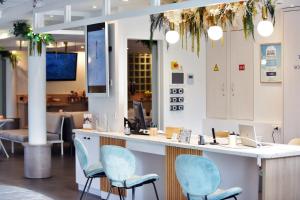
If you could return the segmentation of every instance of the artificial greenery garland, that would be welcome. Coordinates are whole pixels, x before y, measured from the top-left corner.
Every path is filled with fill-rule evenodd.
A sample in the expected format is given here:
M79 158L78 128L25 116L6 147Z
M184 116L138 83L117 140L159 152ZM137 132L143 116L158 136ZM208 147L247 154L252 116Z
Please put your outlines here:
M200 41L202 34L207 38L208 33L207 32L210 26L217 25L221 26L225 30L229 30L237 19L242 19L244 34L245 38L248 39L251 34L254 39L254 19L257 14L260 7L265 6L270 17L275 25L275 5L273 0L250 0L248 1L243 1L235 3L227 3L211 6L199 8L189 9L185 9L181 11L172 11L164 13L153 15L150 16L151 23L150 32L150 41L152 42L154 33L156 29L163 30L166 32L170 30L175 25L180 35L182 43L182 47L187 49L188 34L191 38L192 42L192 52L196 51L199 57L200 47ZM195 40L196 42L196 49L195 46Z
M28 22L20 21L19 22L15 22L13 25L13 33L16 37L20 37L24 39L29 41L29 54L30 56L33 55L34 49L37 48L37 52L39 56L42 54L42 48L43 44L48 45L52 42L54 42L54 37L50 34L36 34L33 32L31 27L26 23Z

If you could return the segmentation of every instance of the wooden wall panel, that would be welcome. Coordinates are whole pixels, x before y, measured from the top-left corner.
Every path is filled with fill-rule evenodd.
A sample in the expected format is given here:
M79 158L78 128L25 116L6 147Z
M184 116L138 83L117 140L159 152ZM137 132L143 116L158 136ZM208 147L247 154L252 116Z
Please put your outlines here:
M124 140L117 139L105 137L100 137L100 146L109 145L115 145L117 146L126 147L126 141ZM101 191L109 192L110 185L107 179L108 178L101 178L100 182L101 186ZM118 190L115 188L114 188L112 193L114 194L118 194ZM124 190L122 190L122 193L125 197L126 195L126 191Z
M283 158L267 160L263 160L262 164L263 166L263 196L262 200L300 200L300 188L299 190L300 182L300 157L286 157L288 158Z
M202 155L202 152L198 150L189 149L181 148L166 146L165 171L165 185L166 183L165 189L166 195L166 200L186 200L186 197L183 195L182 190L176 177L175 168L175 161L177 156L183 154L198 155Z

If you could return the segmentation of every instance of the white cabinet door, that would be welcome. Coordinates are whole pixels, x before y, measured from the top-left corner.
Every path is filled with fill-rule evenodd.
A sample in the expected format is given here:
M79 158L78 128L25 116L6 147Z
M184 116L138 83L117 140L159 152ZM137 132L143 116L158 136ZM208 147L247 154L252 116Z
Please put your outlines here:
M230 37L231 37L230 42L230 102L230 119L247 120L253 120L254 116L254 76L253 51L253 41L250 37L247 41L244 37L243 31L232 31Z
M292 139L300 136L300 66L300 31L300 26L295 23L296 21L300 19L300 11L292 11L290 12L285 12L284 15L284 78L284 142L287 143Z
M100 159L100 140L98 136L95 136L87 134L76 134L76 138L77 138L81 141L82 141L86 148L88 153L88 160L89 164L92 164L99 161L99 160L95 160L95 158L99 158ZM84 185L86 181L86 179L83 173L83 172L76 155L76 180L77 184L82 185ZM91 184L91 189L92 189L100 191L100 180L98 179L94 179L92 185Z
M227 35L225 32L224 37L224 42L215 42L213 43L209 40L207 43L207 52L206 83L206 90L207 96L206 94L207 116L209 118L217 118L226 119L227 117L227 58L227 50L226 52L227 44Z

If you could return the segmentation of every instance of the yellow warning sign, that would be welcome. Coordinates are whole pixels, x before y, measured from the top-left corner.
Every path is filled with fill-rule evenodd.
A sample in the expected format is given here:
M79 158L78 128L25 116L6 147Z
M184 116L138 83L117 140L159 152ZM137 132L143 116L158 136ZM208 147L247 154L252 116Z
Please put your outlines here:
M213 71L218 72L220 71L219 66L217 64L213 67Z

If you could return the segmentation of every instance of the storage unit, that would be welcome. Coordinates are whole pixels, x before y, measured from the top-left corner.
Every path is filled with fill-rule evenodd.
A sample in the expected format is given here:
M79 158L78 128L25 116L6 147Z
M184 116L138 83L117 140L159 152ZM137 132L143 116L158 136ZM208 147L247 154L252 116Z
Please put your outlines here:
M253 120L254 116L254 99L253 95L254 91L254 75L253 52L254 48L252 39L250 37L247 41L244 37L243 31L232 31L224 34L223 41L212 43L208 42L207 47L207 82L207 117L210 118L226 119L247 120Z
M299 48L300 40L300 27L296 24L296 20L300 18L300 11L289 11L284 13L284 68L284 142L287 143L292 139L300 136L300 96L299 94L300 90L300 46Z

